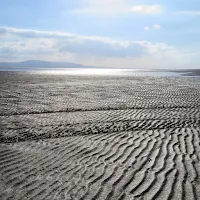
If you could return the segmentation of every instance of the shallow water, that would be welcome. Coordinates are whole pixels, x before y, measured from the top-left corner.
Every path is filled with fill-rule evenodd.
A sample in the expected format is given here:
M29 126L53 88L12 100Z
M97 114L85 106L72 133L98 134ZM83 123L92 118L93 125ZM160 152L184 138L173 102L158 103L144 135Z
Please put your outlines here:
M16 68L18 69L6 70L9 71L25 71L31 73L47 74L64 75L95 75L106 76L104 75L111 76L171 76L178 77L183 75L183 73L179 72L173 72L160 70L146 69L116 69L106 68L102 69L98 68L69 68L65 69L61 68L47 68L43 69L39 68L30 69Z
M189 77L191 76L196 77L200 77L200 70L196 69L187 69L177 70L173 69L169 70L163 69L142 69L116 68L64 68L48 68L44 67L40 68L33 68L29 67L31 68L0 68L0 71L19 72L24 72L36 74L64 75L83 76L81 75L98 76L145 76L166 77L179 77L184 76Z

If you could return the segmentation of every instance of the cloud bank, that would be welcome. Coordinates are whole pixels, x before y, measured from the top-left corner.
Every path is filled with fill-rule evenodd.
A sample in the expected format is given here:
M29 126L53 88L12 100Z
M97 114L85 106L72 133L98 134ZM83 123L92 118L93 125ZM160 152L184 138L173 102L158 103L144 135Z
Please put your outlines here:
M164 66L163 59L166 59L168 65L176 62L176 55L178 55L178 51L173 47L163 43L153 43L146 41L125 41L115 40L108 38L93 36L84 36L62 32L43 31L26 29L20 29L8 27L0 27L0 41L1 45L0 52L0 61L18 61L32 59L37 59L53 61L63 61L74 62L87 65L115 67L154 67L158 68Z

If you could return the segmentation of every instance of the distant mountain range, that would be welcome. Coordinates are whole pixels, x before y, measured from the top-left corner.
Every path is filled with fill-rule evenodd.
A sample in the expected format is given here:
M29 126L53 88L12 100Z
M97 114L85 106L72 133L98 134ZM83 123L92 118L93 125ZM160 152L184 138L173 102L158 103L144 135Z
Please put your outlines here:
M5 69L3 70L10 69L28 69L49 68L94 68L90 66L86 66L79 64L78 64L67 62L51 62L47 61L33 60L27 60L29 61L17 62L0 62L0 69Z

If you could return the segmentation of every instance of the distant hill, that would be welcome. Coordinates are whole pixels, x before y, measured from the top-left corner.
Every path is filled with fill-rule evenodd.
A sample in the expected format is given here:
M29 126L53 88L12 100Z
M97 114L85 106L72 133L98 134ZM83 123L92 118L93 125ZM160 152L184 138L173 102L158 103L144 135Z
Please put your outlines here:
M49 68L91 68L91 66L86 66L79 64L72 63L68 62L51 62L47 61L33 60L27 60L29 61L17 62L0 62L0 69L5 69L3 70L10 69L28 69Z

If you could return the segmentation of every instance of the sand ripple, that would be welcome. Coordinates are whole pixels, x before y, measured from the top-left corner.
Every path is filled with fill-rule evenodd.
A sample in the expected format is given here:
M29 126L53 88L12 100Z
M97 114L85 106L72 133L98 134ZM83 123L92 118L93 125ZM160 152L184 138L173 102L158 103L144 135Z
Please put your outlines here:
M156 199L165 200L200 199L200 79L190 78L178 78L128 77L124 78L106 77L97 78L89 77L47 76L18 75L4 74L0 86L0 112L0 199L27 200L50 200L63 199L72 200L102 199L109 200L152 200Z

